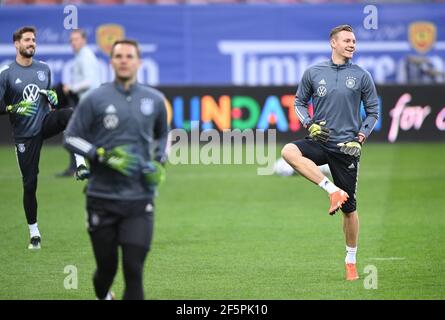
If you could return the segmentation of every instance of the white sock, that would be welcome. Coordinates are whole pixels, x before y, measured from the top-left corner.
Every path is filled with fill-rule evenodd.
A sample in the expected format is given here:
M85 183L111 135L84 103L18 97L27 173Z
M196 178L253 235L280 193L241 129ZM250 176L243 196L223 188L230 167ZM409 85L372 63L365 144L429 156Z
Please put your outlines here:
M82 165L86 166L85 158L83 156L76 154L74 154L76 163L76 167L80 167L78 166Z
M40 233L38 229L38 225L37 222L33 224L29 224L28 227L29 225L30 236L31 238L35 236L39 236L40 238Z
M324 178L319 184L320 187L324 190L330 194L331 194L339 190L339 188L334 184L326 177L324 177Z
M345 263L350 263L355 264L356 262L356 257L357 247L352 247L346 246L346 252Z

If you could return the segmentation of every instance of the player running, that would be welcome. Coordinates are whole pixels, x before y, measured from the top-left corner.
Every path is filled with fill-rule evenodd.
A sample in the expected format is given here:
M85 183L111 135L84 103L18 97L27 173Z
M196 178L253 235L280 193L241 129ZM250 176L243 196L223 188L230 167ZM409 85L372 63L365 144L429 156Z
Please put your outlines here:
M167 113L165 105L165 97L159 91L137 83L136 76L141 63L139 45L131 40L120 40L115 42L111 50L111 64L115 73L115 81L105 84L94 90L80 102L65 133L65 145L69 150L86 156L91 162L91 174L86 193L87 197L88 231L90 236L97 265L93 281L97 299L111 299L110 291L118 265L118 248L122 247L122 259L125 284L124 299L144 299L142 276L145 259L150 247L153 227L155 186L162 180L164 169L162 165L166 160L166 146L168 134Z

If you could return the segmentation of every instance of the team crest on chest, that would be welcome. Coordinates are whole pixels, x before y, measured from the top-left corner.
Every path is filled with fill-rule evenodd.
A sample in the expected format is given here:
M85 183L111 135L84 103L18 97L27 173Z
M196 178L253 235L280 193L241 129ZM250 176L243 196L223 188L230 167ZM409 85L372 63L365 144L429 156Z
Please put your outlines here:
M44 71L37 71L37 75L39 80L41 81L45 81L46 80L46 76Z
M147 116L151 115L153 113L154 109L154 102L152 99L148 98L142 98L141 101L140 109L142 113L143 114Z
M111 130L117 128L117 127L119 123L119 119L117 115L116 114L117 111L114 105L110 104L105 110L106 115L105 116L103 120L103 124L106 129Z
M324 86L322 85L318 87L317 90L317 95L320 97L322 97L326 95L327 93L327 88Z
M351 89L355 87L357 78L351 76L347 76L349 77L346 77L346 81L345 83L346 87Z

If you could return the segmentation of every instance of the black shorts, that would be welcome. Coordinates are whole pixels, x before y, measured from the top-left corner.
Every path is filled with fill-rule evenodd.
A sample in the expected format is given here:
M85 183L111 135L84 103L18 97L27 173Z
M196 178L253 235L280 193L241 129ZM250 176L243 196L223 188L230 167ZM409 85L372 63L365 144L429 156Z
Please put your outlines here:
M152 200L113 200L87 196L87 227L90 235L100 231L100 235L113 239L117 239L117 243L121 245L129 244L138 246L149 249L151 243L153 231L154 211L154 205Z
M350 213L356 210L356 194L358 179L359 162L360 158L333 151L324 146L320 143L309 139L305 139L292 142L294 144L298 147L304 157L308 158L314 162L317 166L328 164L332 175L333 181L337 186L349 194L349 198L346 203L342 206L341 210L345 213Z
M43 121L41 132L35 136L30 138L17 139L15 143L18 164L22 175L23 183L27 185L27 182L32 181L36 178L39 172L39 166L40 154L43 143L44 140L64 131L72 114L72 109L63 109L48 113Z

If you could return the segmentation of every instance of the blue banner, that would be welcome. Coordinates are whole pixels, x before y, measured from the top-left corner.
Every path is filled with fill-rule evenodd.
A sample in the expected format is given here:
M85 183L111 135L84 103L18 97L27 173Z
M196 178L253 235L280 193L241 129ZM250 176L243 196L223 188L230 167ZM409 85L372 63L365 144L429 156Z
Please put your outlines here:
M407 56L427 57L436 70L445 72L445 4L430 4L378 5L370 7L362 4L329 4L325 5L215 5L193 6L139 6L135 5L117 6L73 6L76 12L61 6L0 7L0 66L15 58L15 49L12 43L12 33L22 25L35 25L38 29L36 58L46 61L52 70L54 82L69 81L73 54L68 42L70 30L74 22L87 31L89 43L100 59L103 81L110 81L113 77L107 56L112 39L123 36L137 40L141 43L143 63L139 76L140 81L153 85L294 85L299 82L303 71L310 65L330 57L329 32L336 25L347 23L353 26L357 40L357 50L353 61L370 71L377 83L405 83L408 78L406 60ZM366 24L372 19L372 25Z

